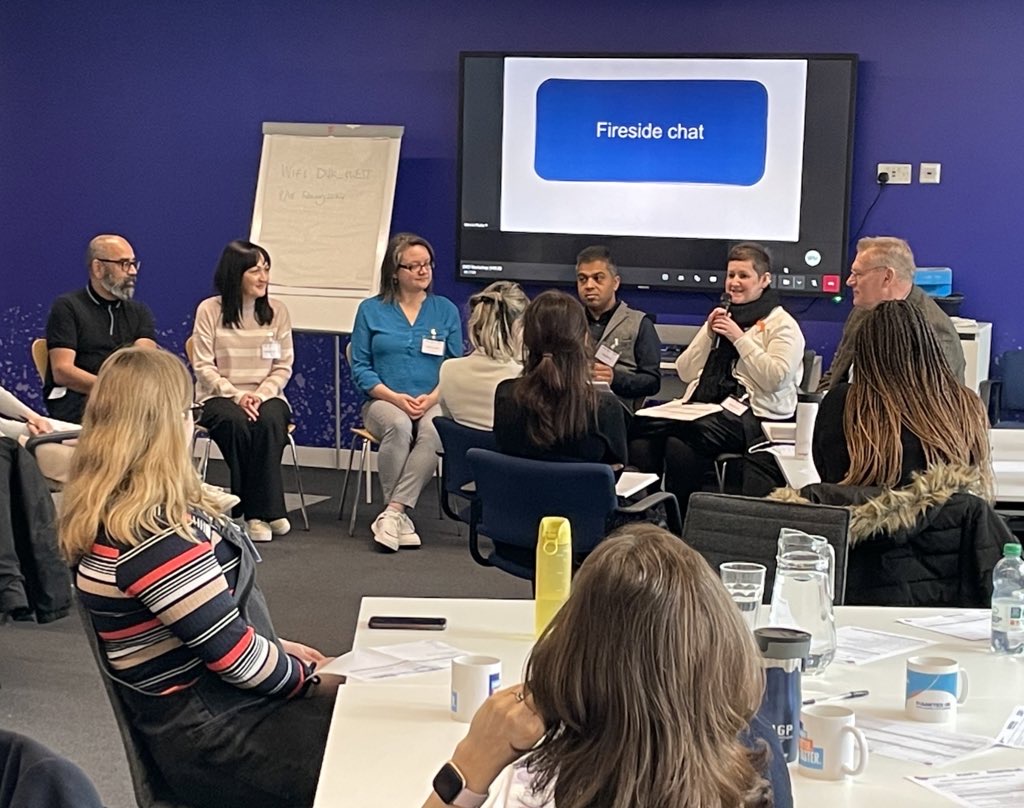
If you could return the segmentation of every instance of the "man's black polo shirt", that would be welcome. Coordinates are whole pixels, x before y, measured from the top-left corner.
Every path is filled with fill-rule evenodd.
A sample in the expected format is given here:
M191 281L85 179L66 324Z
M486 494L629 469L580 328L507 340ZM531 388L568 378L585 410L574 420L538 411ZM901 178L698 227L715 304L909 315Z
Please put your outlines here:
M51 308L46 328L47 349L66 348L76 351L74 366L95 375L107 357L119 348L127 346L142 338L156 339L152 313L145 304L135 301L108 301L98 296L88 285L83 289L62 295L56 299ZM69 389L62 397L51 399L50 394L54 387L52 369L48 369L44 387L44 397L49 414L55 418L80 424L87 396Z

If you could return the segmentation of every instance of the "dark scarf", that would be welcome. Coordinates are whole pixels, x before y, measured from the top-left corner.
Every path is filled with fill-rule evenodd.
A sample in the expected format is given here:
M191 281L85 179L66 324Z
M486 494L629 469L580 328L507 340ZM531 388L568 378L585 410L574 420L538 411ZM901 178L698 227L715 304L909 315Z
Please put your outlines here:
M710 352L703 369L697 386L689 401L695 403L720 403L731 395L742 395L743 391L733 372L735 364L739 357L734 345L729 339L722 337L717 348ZM775 308L780 305L778 293L770 287L765 289L759 298L748 303L734 305L729 308L729 313L733 320L745 331L767 316ZM712 338L716 335L711 331Z

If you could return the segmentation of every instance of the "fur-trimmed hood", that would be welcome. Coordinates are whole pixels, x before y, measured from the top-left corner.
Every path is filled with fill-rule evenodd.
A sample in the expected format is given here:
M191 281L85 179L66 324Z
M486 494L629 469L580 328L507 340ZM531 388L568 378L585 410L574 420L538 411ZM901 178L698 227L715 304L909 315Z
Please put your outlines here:
M883 534L895 539L926 526L932 514L958 492L973 494L985 498L985 486L979 468L956 464L935 464L925 471L915 473L909 485L899 488L865 487L823 483L807 486L798 491L792 488L780 488L773 491L769 498L789 502L827 504L845 506L851 511L849 538L851 548L876 534Z

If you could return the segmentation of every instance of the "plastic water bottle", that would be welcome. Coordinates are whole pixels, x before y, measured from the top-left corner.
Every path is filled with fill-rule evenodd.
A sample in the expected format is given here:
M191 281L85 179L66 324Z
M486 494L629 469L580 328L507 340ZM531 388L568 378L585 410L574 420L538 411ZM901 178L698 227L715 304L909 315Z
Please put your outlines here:
M572 568L571 528L568 519L561 517L544 517L541 521L538 532L535 574L535 635L540 635L570 595Z
M1021 545L1013 543L1006 543L1003 548L1004 556L994 568L993 579L991 648L994 653L1002 655L1024 655L1024 562L1021 557Z

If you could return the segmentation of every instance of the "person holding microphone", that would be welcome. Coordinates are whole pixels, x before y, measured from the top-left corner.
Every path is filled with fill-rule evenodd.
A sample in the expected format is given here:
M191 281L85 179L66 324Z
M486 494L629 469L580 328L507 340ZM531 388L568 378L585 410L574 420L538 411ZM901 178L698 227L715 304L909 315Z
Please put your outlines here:
M687 386L685 402L721 405L722 410L691 421L660 420L643 430L630 446L630 462L646 472L665 473L665 490L675 494L684 513L691 493L700 489L704 476L720 453L742 453L742 493L762 497L785 482L773 457L764 453L747 454L748 447L763 440L762 420L792 420L797 404L798 385L801 379L805 340L796 321L781 305L777 292L771 286L771 258L765 247L754 242L742 242L729 251L723 303L713 309L696 337L676 361L678 375Z

